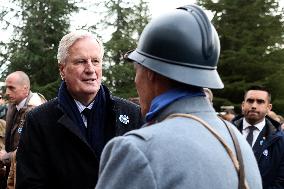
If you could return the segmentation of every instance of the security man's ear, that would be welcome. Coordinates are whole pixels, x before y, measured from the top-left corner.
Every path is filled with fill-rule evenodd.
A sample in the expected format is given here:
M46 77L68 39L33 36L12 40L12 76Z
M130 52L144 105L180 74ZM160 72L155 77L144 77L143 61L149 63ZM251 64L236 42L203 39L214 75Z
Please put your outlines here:
M268 106L268 111L272 110L272 105L271 102Z
M244 102L244 100L241 105L241 110L243 115L243 113Z

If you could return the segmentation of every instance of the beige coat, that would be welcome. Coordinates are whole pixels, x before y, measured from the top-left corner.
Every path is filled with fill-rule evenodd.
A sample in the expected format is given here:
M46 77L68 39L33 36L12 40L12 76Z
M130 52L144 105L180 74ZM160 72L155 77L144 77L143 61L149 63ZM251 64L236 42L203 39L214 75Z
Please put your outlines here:
M7 181L7 189L15 189L16 177L16 153L17 149L16 151L12 152L11 164L9 173Z
M1 119L0 120L0 150L4 149L5 147L4 142L5 132L6 124L5 120ZM6 168L4 164L0 161L0 180L1 184L3 182L5 178Z
M37 106L42 104L46 102L46 99L41 94L35 93L30 93L24 106L18 113L18 114L14 119L14 125L9 125L10 133L10 134L9 138L12 139L10 143L10 148L9 146L8 150L6 145L6 151L9 152L9 150L12 150L11 160L11 164L8 178L7 183L7 188L9 189L13 189L15 188L16 178L16 154L17 148L19 141L21 132L20 132L24 124L27 113L31 110ZM13 109L9 111L15 111L15 108L16 107L12 107ZM11 122L12 120L10 117L6 120L10 119ZM10 113L13 115L14 112Z

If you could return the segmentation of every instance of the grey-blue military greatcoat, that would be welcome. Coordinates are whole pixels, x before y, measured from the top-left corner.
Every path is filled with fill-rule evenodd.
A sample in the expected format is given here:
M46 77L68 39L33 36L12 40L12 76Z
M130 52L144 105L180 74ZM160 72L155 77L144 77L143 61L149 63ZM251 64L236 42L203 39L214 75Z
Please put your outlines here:
M198 122L189 118L179 117L163 120L169 115L175 113L185 113L195 115L209 123L223 138L230 147L235 153L233 142L229 133L222 120L218 118L215 111L205 97L196 97L192 98L183 98L173 103L161 112L156 119L157 123L148 127L129 132L125 136L116 138L109 142L102 155L100 166L99 180L96 189L108 189L112 188L119 189L180 189L185 187L195 189L238 189L238 176L232 162L224 148L218 140L204 127ZM251 148L241 134L234 128L236 134L240 144L243 158L246 176L250 189L260 189L262 188L259 170Z

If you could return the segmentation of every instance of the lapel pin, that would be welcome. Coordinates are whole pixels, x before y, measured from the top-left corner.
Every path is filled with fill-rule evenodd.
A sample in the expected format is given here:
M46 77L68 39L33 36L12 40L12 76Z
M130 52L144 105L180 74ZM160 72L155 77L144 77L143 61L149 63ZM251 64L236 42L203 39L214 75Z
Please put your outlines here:
M17 133L21 133L22 131L22 127L19 127L17 131L19 132Z
M123 124L128 124L129 122L129 117L126 115L120 115L119 118L120 122L125 123Z
M266 148L263 152L264 157L265 156L268 156L268 150Z
M263 145L263 141L264 142L266 138L264 136L263 138L260 142L260 145Z

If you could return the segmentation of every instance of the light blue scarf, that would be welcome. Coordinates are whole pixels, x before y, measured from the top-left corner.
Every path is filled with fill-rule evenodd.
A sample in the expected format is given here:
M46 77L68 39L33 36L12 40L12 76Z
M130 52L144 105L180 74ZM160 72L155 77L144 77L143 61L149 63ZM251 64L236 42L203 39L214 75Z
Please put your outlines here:
M201 96L205 96L205 93L204 93L202 88L176 88L178 89L173 89L166 92L156 97L152 100L149 112L146 115L146 121L148 122L152 120L157 114L157 113L170 104L175 101L185 97L192 97Z

